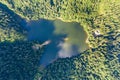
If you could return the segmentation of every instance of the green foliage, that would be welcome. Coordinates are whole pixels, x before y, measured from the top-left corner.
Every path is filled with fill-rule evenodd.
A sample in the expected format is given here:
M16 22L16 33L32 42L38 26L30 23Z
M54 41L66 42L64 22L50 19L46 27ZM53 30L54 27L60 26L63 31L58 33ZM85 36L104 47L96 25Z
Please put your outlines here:
M109 41L103 44L107 44L105 45L101 45L96 48L93 48L86 51L82 53L81 54L71 58L59 59L53 63L49 65L42 71L39 72L41 73L38 73L40 77L38 77L42 80L119 80L120 78L120 64L118 55L120 55L120 48L119 50L120 43L119 38L120 40L120 36L118 36L117 35L119 34L120 35L119 32L114 32L110 34L113 35L109 40ZM116 36L117 36L117 37L113 40L114 36ZM107 39L109 38L107 37L106 37ZM36 78L35 80L37 80Z
M13 10L24 17L28 19L37 19L41 18L50 19L54 19L59 18L64 20L77 21L87 18L88 18L94 15L94 16L98 14L98 10L99 6L95 6L99 4L99 0L5 0L7 1L3 0L0 0L1 2L5 4Z
M79 22L85 29L88 34L88 38L87 41L90 47L89 50L86 51L82 53L81 54L71 58L59 59L53 63L44 68L44 69L40 67L40 69L35 78L35 80L41 79L42 80L120 80L120 57L118 57L120 54L120 4L120 0L0 0L0 2L6 5L12 10L16 12L16 13L29 20L44 18L47 19L61 19L65 21L70 21L68 22L74 21ZM3 71L1 71L1 75L5 70L6 72L4 73L10 73L11 75L3 79L10 77L14 79L18 79L14 77L11 77L15 71L16 74L18 72L19 77L20 80L25 79L29 80L33 79L33 76L32 77L30 76L35 74L37 72L35 67L35 73L34 71L31 66L35 65L34 63L32 64L28 62L25 62L24 61L24 57L16 57L16 56L19 52L23 53L27 55L28 53L35 52L31 49L27 48L31 48L30 45L28 46L24 43L27 46L22 46L23 48L19 47L24 44L15 45L17 46L11 49L14 46L10 46L10 48L8 43L5 43L4 42L4 46L0 46L1 49L0 52L3 55L4 52L11 52L12 54L13 50L16 53L15 58L13 58L9 60L1 62L1 66ZM16 64L22 65L23 66L24 64L24 69L19 68L19 67L13 70L12 68L15 66L17 65L12 65L13 67L10 67L12 63L8 66L2 67L3 66L8 64L10 60ZM10 19L9 17L4 16L4 20L1 20L2 26L6 26L7 28L5 29L9 29L9 27L2 23L8 21L9 21L10 24L15 22L10 22L10 21L15 19ZM95 36L94 34L96 30L100 31L101 35L99 36ZM4 28L0 28L3 33L2 37L5 37L6 32L4 31L7 31L2 29ZM32 62L37 62L35 61L31 61L35 59L29 56L28 60ZM19 60L24 62L24 63L19 62L18 58L22 58ZM2 11L0 15L2 17L1 15L3 14L7 15L3 12ZM10 31L15 33L12 34L18 33L18 31L14 32L15 31ZM22 73L23 71L23 75L24 76L20 77ZM3 60L4 57L1 57L1 60ZM14 59L18 60L15 63ZM9 38L5 38L6 41ZM7 48L4 48L5 44ZM7 59L11 58L10 56L9 58L5 58ZM10 54L6 54L4 55L8 55ZM24 75L28 74L28 76ZM10 49L8 49L9 46ZM13 44L14 45L17 43ZM10 69L7 68L9 67Z
M83 26L85 24L89 27L85 27L88 34L88 42L90 46L90 49L86 51L75 57L63 59L59 59L55 62L47 66L42 73L40 70L40 74L41 74L39 78L42 80L119 80L120 78L120 57L117 56L120 55L120 20L119 16L120 17L119 13L120 13L119 3L116 3L120 0L114 1L109 0L109 2L102 0L105 2L107 2L107 5L103 4L106 6L108 6L102 9L104 12L90 19L89 18L84 22L82 22ZM93 35L96 30L99 30L101 34L101 35L96 37ZM99 3L102 4L104 3Z
M12 41L18 40L25 39L25 33L24 35L25 30L23 29L22 28L22 27L19 23L19 21L18 23L15 17L18 17L14 15L14 12L13 14L9 12L11 11L7 9L4 5L0 4L0 42L7 41L14 42ZM20 19L19 17L18 19Z
M8 42L6 42L0 43L0 70L1 68L0 73L0 80L33 80L34 76L37 72L37 71L39 64L39 59L41 55L42 49L36 50L35 50L31 47L35 45L35 44L39 44L39 42L26 42L20 41L16 41L12 43Z
M89 35L88 34L89 38L88 36L88 41L91 47L97 47L99 45L103 45L106 41L107 43L109 39L104 37L110 36L111 35L109 34L114 32L115 35L116 33L117 32L115 31L120 30L120 17L119 19L120 15L119 16L120 12L120 9L119 11L120 7L120 3L117 3L118 0L116 1L110 2L112 1L108 2L107 3L107 7L105 7L105 14L101 15L99 15L95 17L88 23L90 27L89 26L88 30L85 31L87 31ZM102 36L103 37L98 37L96 39L93 35L93 34L95 30L99 30Z

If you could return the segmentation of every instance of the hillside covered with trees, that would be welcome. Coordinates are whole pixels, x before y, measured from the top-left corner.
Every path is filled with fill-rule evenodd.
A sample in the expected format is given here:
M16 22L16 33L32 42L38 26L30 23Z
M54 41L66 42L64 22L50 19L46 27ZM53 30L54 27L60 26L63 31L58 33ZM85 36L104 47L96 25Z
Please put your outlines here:
M28 19L37 19L41 18L50 19L62 18L62 19L67 20L74 21L72 20L78 21L83 18L87 18L93 16L94 14L94 16L98 13L99 5L100 1L98 0L74 0L76 1L72 0L1 0L2 3L6 4L9 8L13 10L24 17Z
M42 51L42 48L38 50L34 50L33 46L35 46L35 44L40 44L40 42L36 41L27 41L26 39L26 35L27 31L23 26L21 23L22 20L24 20L17 15L17 14L10 10L4 5L0 3L0 80L33 80L36 73L39 66L39 59L41 55Z
M42 49L36 50L35 51L32 47L36 44L39 44L39 42L33 42L17 41L13 42L15 43L6 42L0 43L0 70L1 68L0 73L0 80L33 80L35 75L38 71L37 72L39 65L39 57L40 59Z
M17 17L17 15L13 15L16 13L14 13L5 6L6 5L0 4L0 42L8 41L12 42L16 40L21 40L25 39L25 29L22 29L21 24L18 22L17 21L15 17Z
M0 80L120 80L120 0L0 0L0 56L0 65L1 69L0 74ZM10 14L9 10L13 12L16 15L23 17L20 19L24 18L28 21L31 20L36 20L41 19L41 18L50 20L61 19L61 20L66 22L70 22L74 21L80 23L84 28L87 33L88 37L86 42L89 44L89 49L83 52L76 56L70 58L58 59L54 62L45 67L41 67L41 65L38 69L38 63L41 53L42 50L34 51L31 46L35 44L39 44L40 43L35 41L31 42L25 41L26 40L25 33L27 33L27 31L20 26L22 26L19 21L14 17L17 17L12 14ZM2 6L6 6L8 10L7 11L5 7Z

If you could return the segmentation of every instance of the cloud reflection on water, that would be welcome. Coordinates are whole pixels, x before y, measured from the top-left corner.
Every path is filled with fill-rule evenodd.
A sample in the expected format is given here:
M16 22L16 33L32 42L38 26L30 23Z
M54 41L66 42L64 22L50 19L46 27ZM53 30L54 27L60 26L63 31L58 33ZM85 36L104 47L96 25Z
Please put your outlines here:
M42 19L37 21L32 21L28 22L27 26L25 27L27 27L29 31L28 32L28 40L38 40L44 42L48 41L48 40L52 41L47 45L46 44L45 49L43 54L41 58L40 59L40 64L45 65L47 65L58 58L62 58L71 57L78 54L82 51L86 50L87 46L87 44L85 42L86 38L86 34L83 28L79 26L81 25L80 24L75 22L67 23L69 22L63 22L59 20L51 21Z

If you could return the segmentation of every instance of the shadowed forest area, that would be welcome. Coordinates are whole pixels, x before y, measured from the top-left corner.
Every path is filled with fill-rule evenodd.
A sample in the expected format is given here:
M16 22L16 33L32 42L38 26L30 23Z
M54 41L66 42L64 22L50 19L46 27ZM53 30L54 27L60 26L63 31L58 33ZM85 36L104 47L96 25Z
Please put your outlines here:
M0 70L0 80L120 80L120 0L0 0ZM44 47L37 50L34 50L32 46L34 46L37 44L42 44L43 41L28 41L27 39L27 35L25 35L29 32L24 28L22 26L26 25L27 22L34 20L41 20L39 19L54 20L58 19L65 22L75 22L80 23L80 26L83 27L87 34L87 38L86 42L89 46L89 49L86 50L77 55L70 58L69 57L65 58L59 58L45 67L40 65L39 64L41 56L43 55L44 49L47 45ZM66 29L66 31L62 31L63 25L60 30L58 26L58 32L56 33L66 32L70 34L75 38L78 36L73 35L73 30L69 31L71 29ZM70 39L72 39L71 36Z
M19 16L15 13L7 8L8 7L0 3L0 80L33 80L35 75L38 71L37 72L39 65L39 59L43 50L42 49L42 48L36 51L31 47L35 45L36 44L41 44L41 42L35 41L26 41L26 35L27 31L26 30L23 26L23 22L25 24L24 20Z

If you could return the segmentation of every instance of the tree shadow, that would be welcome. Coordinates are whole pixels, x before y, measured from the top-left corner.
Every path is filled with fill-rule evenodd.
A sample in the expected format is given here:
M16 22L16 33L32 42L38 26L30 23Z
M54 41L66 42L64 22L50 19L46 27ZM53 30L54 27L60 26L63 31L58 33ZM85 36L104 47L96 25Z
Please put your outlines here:
M33 80L35 75L37 72L39 66L39 62L40 56L42 52L42 49L40 49L36 51L31 47L35 44L39 44L39 42L29 42L17 41L13 43L6 42L0 43L0 70L1 68L0 73L0 80Z

